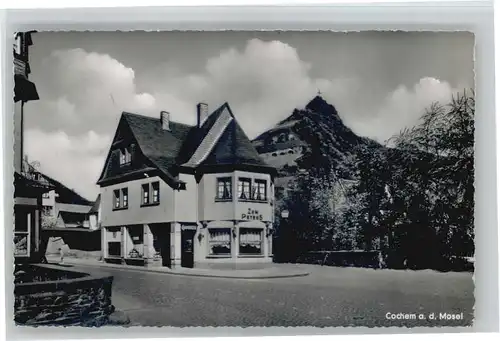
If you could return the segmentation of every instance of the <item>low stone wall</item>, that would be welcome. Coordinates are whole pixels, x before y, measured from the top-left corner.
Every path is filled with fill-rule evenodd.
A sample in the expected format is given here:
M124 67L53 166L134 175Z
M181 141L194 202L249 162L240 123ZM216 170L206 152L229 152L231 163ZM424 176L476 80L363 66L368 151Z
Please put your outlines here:
M76 273L83 276L75 278L75 271L62 270L56 266L50 265L36 265L35 267L42 268L44 272L57 272L60 279L61 270L71 274L66 279L19 283L15 284L15 315L14 319L17 325L54 325L77 326L101 326L108 323L109 315L114 312L114 307L111 303L112 276L95 276L88 274Z
M84 259L97 260L99 261L102 260L102 251L85 251L81 250L69 249L70 250L65 250L64 254L64 258ZM47 256L60 258L60 252L58 251L56 252L47 252L46 255Z
M328 266L353 267L376 268L403 269L410 269L414 270L423 269L432 269L445 272L449 271L462 272L460 271L474 272L474 263L462 257L446 258L444 257L434 260L431 267L424 267L415 265L414 261L408 260L405 256L400 253L396 252L364 251L360 250L355 250L351 251L321 251L309 252L299 258L296 263L317 264Z
M353 267L357 267L376 268L385 267L384 261L379 258L380 254L378 251L359 251L356 250L352 251L325 251L309 252L298 259L298 263L317 264L330 266Z

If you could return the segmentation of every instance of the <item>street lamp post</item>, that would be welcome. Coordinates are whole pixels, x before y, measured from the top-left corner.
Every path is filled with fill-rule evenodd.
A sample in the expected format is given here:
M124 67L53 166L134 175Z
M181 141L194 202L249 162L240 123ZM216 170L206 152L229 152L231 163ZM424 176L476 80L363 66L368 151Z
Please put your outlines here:
M289 215L289 211L287 210L282 210L280 214L281 219L280 220L278 235L277 244L277 252L275 252L275 255L277 255L279 259L283 260L284 256L284 251L287 246L288 239L288 235L289 231L288 232L286 228L284 228L286 220L288 219Z

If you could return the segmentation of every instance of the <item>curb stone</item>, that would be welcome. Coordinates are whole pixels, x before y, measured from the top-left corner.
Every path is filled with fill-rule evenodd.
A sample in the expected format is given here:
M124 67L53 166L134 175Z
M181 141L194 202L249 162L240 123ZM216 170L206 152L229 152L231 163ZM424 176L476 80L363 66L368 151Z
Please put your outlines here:
M194 277L216 278L231 279L272 279L285 278L304 277L309 275L309 272L302 270L291 271L290 273L276 274L257 274L253 275L245 274L228 274L230 273L219 274L215 272L207 273L200 273L192 272L194 273L173 271L159 270L152 268L135 267L124 265L112 265L101 262L97 263L73 262L69 261L66 263L76 266L86 266L95 267L103 269L107 268L127 270L143 272L147 272L170 275ZM239 270L242 271L254 271L252 270Z

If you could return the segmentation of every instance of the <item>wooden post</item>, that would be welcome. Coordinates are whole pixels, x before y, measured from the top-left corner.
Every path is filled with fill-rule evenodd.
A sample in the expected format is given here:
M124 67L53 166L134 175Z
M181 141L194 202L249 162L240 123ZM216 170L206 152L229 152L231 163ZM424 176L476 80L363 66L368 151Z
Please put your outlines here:
M101 250L103 259L107 258L108 256L108 252L106 242L106 237L107 231L105 227L101 227Z
M121 257L124 258L126 257L126 241L125 234L127 231L125 226L122 226L121 229Z
M181 265L181 249L182 245L181 244L181 226L179 223L173 222L171 224L170 242L171 254L171 267L173 268L182 266Z

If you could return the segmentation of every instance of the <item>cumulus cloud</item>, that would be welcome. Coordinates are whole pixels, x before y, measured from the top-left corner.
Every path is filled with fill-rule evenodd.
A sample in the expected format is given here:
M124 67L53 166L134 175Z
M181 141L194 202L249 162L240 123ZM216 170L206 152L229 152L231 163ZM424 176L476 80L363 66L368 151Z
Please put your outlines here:
M155 99L151 94L138 92L136 88L134 71L108 55L87 52L81 49L54 51L43 63L43 69L37 71L35 82L40 93L41 100L27 103L25 112L26 128L25 135L25 152L31 160L38 160L43 171L69 187L74 188L89 199L93 199L99 190L95 185L100 172L120 115L122 111L143 112L155 107Z
M425 112L433 103L437 102L445 105L449 103L453 95L460 91L453 88L449 83L430 77L426 77L421 79L411 88L402 85L387 95L380 107L376 110L372 116L359 120L355 116L351 118L353 129L359 134L373 138L381 142L384 142L406 127L410 128L418 124L420 119Z
M138 75L130 68L111 56L77 49L53 52L43 63L43 70L37 70L35 80L42 100L26 104L26 151L30 158L40 161L43 171L92 198L98 191L95 185L121 112L130 111L158 117L161 109L169 111L173 120L193 124L195 120L195 107L197 102L206 101L212 109L226 101L230 104L237 118L251 139L290 114L294 108L303 108L319 89L327 100L336 106L345 123L358 133L382 141L406 126L415 124L424 109L434 101L447 101L453 91L449 84L433 78L424 78L412 87L401 86L376 102L368 94L372 85L366 83L360 75L330 79L315 78L310 75L311 65L301 59L295 48L279 41L264 41L253 39L241 50L229 48L208 59L199 72L184 72L171 61L166 62L163 68L155 66L155 72Z
M108 136L99 135L92 130L85 134L74 136L70 136L62 131L49 133L36 129L32 129L25 132L25 151L31 160L39 161L41 171L66 185L85 197L90 200L95 199L97 189L95 183L104 163L104 157L111 142Z
M250 137L254 137L291 113L294 108L303 107L319 90L339 94L345 93L351 83L343 83L336 80L314 79L309 76L310 65L301 60L295 48L278 41L265 42L254 38L248 42L244 50L240 51L233 48L228 49L207 61L201 73L184 75L172 72L172 68L169 63L163 72L159 72L156 80L148 83L159 105L172 110L172 118L187 122L194 122L195 103L205 101L214 108L226 101L229 102L238 120Z
M27 116L28 125L50 131L62 129L69 134L81 134L91 129L110 134L122 110L135 111L142 111L155 107L155 99L149 93L141 93L136 90L134 71L108 55L87 52L81 49L71 49L73 50L55 51L42 63L43 69L37 71L35 81L40 92L41 101L28 103Z

